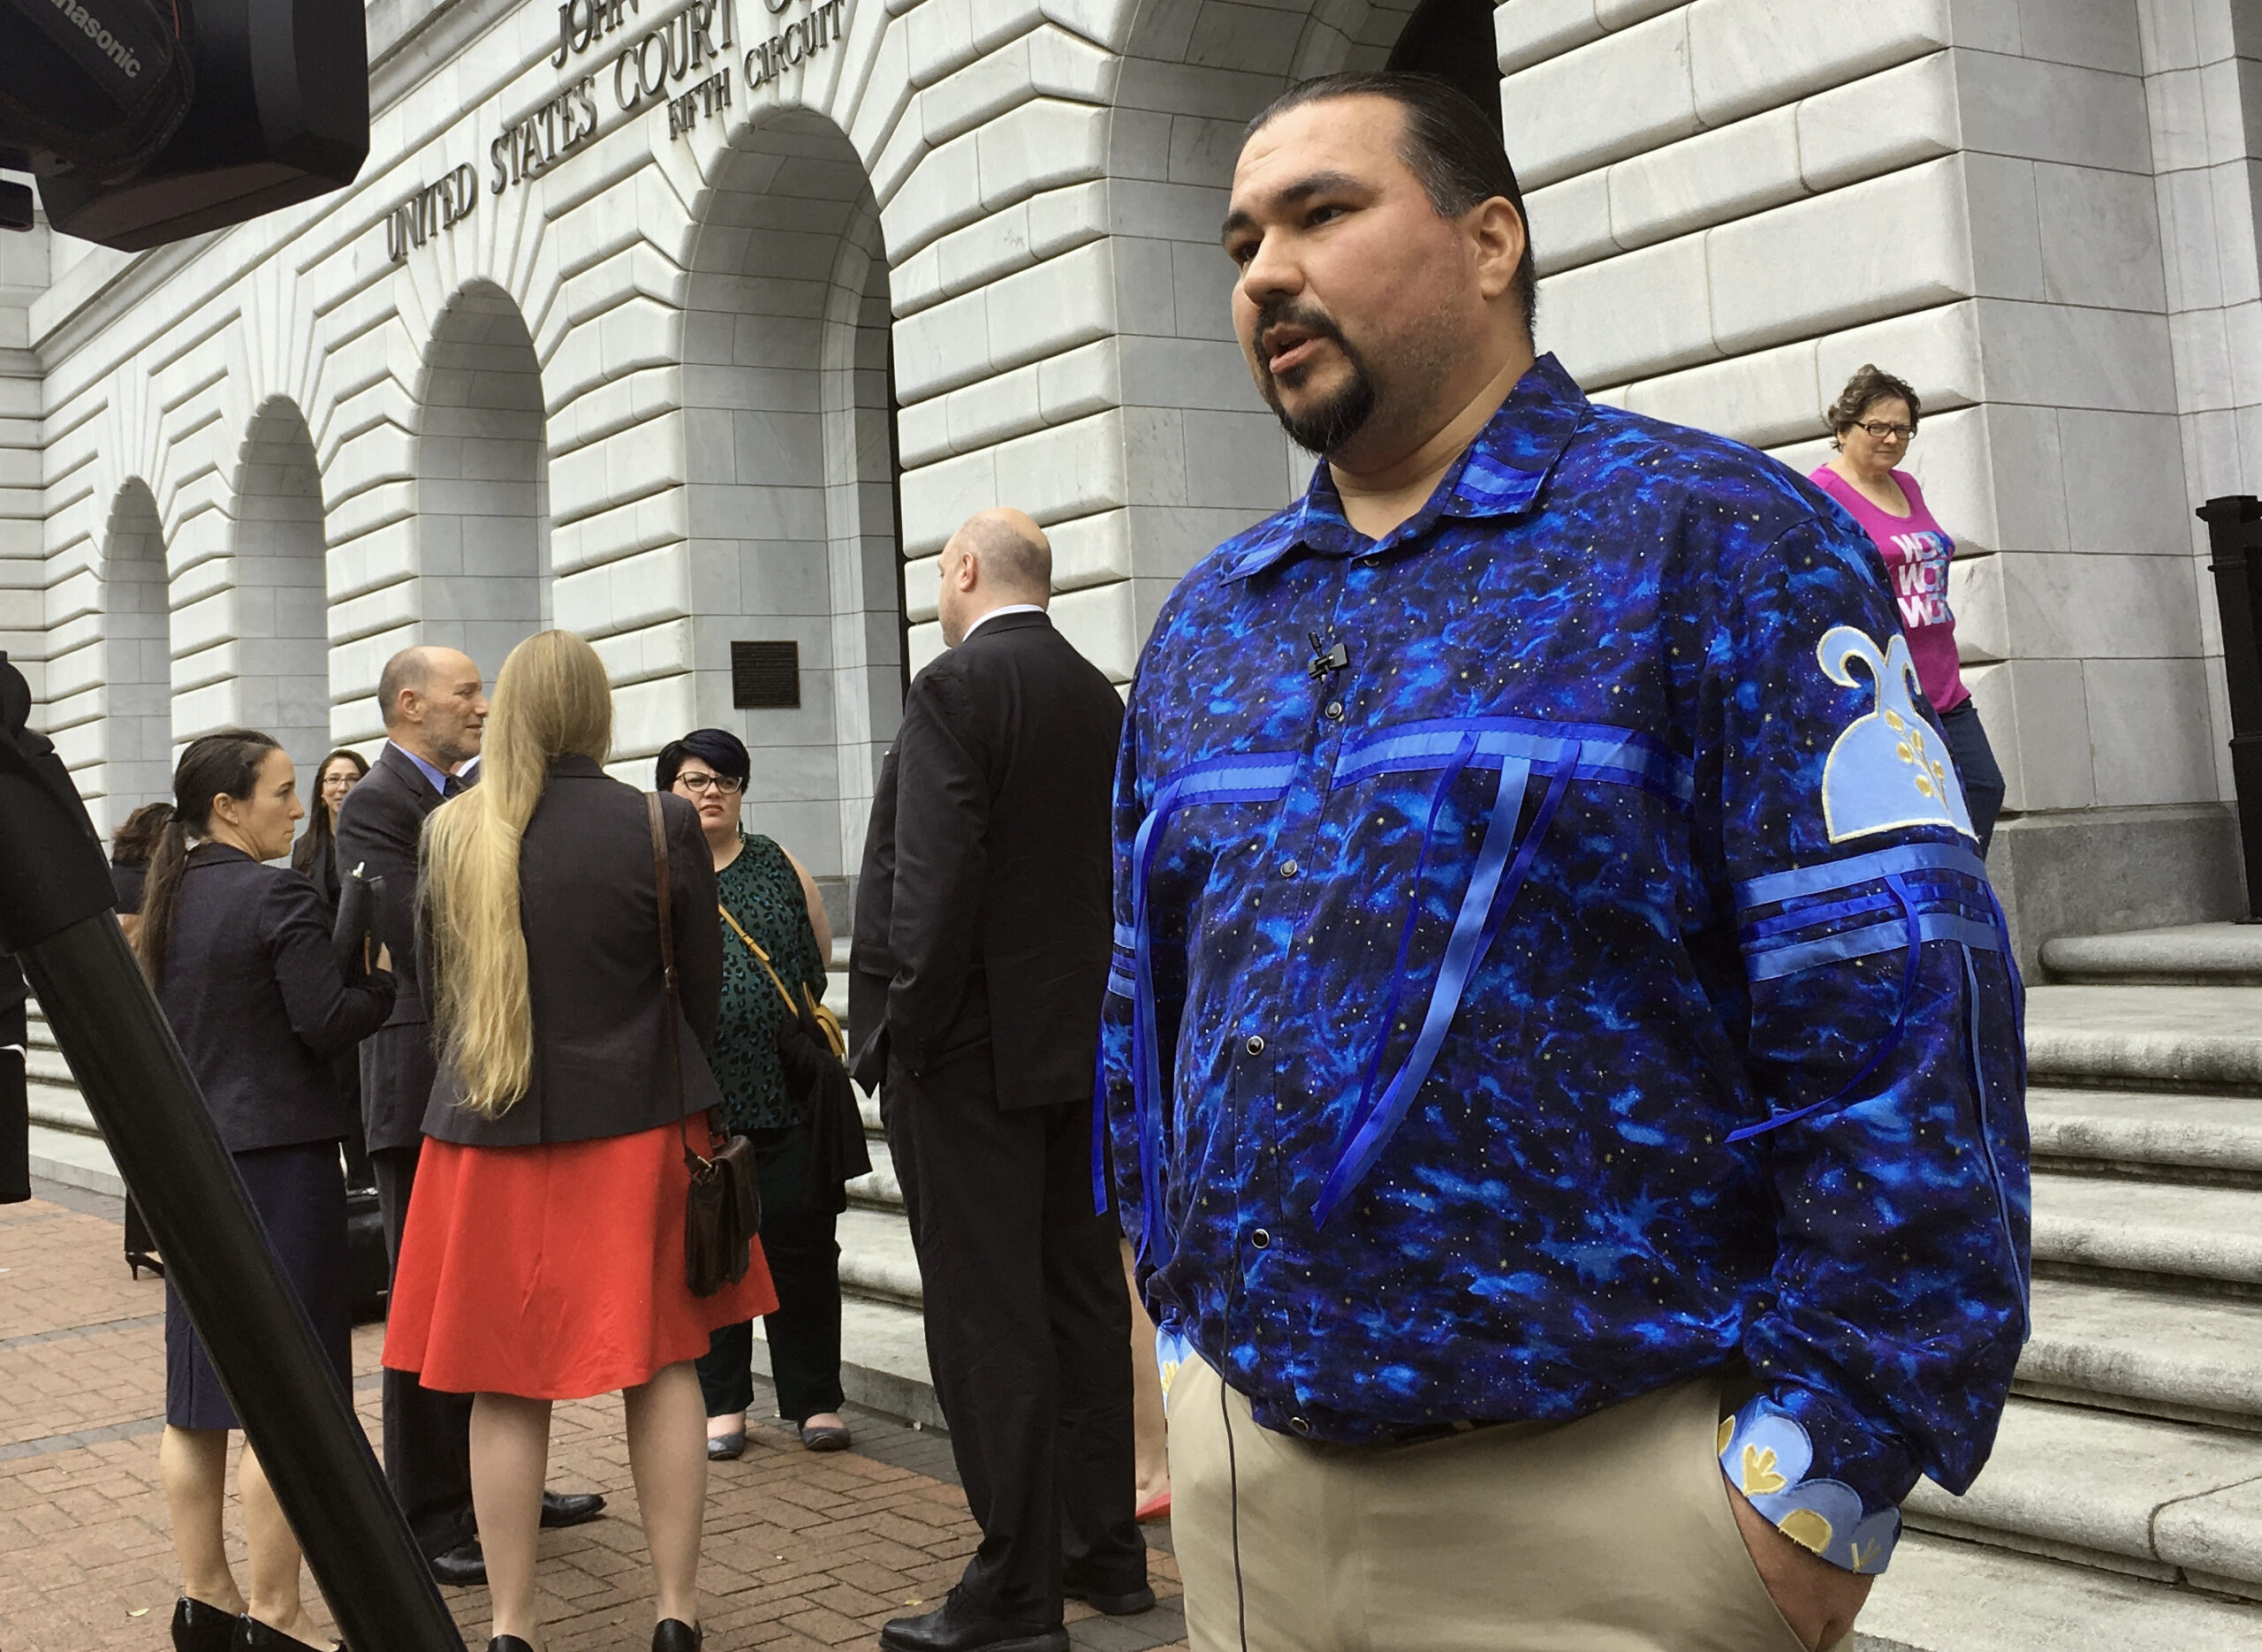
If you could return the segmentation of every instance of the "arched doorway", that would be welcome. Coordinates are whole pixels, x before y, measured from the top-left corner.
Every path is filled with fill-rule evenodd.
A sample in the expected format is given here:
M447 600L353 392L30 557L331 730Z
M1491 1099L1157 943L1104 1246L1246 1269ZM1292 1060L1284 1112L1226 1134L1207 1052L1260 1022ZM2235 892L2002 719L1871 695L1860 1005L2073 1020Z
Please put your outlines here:
M326 542L319 467L307 426L299 409L287 399L275 397L257 410L243 448L237 481L233 582L237 615L229 692L208 703L185 704L182 739L206 731L204 726L186 726L186 717L201 714L210 726L231 723L263 731L278 739L300 769L302 782L331 744L326 615Z
M100 724L103 736L99 776L80 776L82 789L104 799L95 811L99 825L112 830L144 802L171 799L173 739L167 573L162 529L154 496L139 479L128 481L116 495L102 540L101 596L104 638L101 671L108 709Z
M1177 580L1218 543L1294 498L1309 481L1313 458L1289 443L1253 386L1233 335L1230 307L1232 272L1216 240L1245 124L1288 87L1332 72L1385 68L1416 12L1414 0L1363 0L1257 12L1222 0L1167 4L1148 0L1131 32L1121 87L1136 87L1142 107L1118 106L1107 166L1120 193L1113 231L1123 405L1147 464L1135 466L1127 516L1135 641L1144 638Z
M426 356L418 399L420 422L415 446L416 576L414 640L461 648L492 678L511 647L548 623L550 613L550 519L543 397L539 366L527 323L510 295L490 282L467 284L443 309Z
M755 755L749 822L788 846L821 881L842 879L856 867L877 769L899 720L905 661L886 261L871 186L848 140L824 117L796 110L744 132L717 167L693 249L684 322L683 393L694 618L694 715L700 723L739 731ZM749 661L771 669L757 682Z

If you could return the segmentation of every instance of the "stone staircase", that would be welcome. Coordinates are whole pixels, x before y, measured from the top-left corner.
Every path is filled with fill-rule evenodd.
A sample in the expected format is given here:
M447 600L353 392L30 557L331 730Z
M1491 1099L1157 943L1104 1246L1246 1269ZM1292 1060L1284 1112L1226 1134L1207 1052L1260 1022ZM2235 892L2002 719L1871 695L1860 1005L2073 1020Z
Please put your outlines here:
M1862 1619L1863 1646L1939 1652L2262 1647L2262 928L2222 925L2048 943L2029 1002L2030 1117L2034 1157L2033 1330L1989 1466L1962 1498L1921 1483L1903 1511L1910 1532Z

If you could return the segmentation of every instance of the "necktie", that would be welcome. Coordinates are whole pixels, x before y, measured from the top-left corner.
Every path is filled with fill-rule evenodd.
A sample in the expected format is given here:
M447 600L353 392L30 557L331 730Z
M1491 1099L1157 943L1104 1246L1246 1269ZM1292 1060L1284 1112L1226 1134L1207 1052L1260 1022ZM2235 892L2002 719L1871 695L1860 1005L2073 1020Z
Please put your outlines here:
M444 800L455 798L467 789L464 781L458 776L451 774L445 777L445 781L442 790L442 794Z

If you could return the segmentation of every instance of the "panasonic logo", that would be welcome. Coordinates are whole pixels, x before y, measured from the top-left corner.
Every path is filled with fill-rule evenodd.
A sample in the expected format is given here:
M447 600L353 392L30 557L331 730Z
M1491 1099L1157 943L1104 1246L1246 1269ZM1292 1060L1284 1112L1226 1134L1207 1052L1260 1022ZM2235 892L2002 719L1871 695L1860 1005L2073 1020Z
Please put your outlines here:
M104 25L84 6L74 0L52 0L56 9L61 12L108 57L128 80L138 79L142 64L126 43L116 38Z

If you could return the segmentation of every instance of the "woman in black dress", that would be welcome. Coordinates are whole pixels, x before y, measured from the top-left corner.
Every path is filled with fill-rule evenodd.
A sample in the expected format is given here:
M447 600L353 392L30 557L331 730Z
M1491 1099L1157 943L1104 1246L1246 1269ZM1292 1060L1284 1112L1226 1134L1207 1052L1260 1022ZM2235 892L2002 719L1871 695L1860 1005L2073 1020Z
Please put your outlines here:
M330 1079L330 1062L384 1021L394 998L393 977L382 967L362 979L345 980L332 951L320 894L304 876L262 862L287 854L300 807L292 761L269 736L232 729L192 742L175 769L175 811L150 863L136 950L285 1274L331 1360L343 1394L350 1377L350 1290L339 1141L357 1127ZM300 1595L300 1547L248 1446L239 1458L239 1481L249 1552L248 1592L238 1591L221 1534L229 1430L239 1426L176 1292L167 1285L167 1406L159 1463L185 1584L171 1630L176 1648L287 1648L308 1643L317 1629Z
M350 747L330 751L317 769L316 795L307 815L307 824L291 852L291 867L308 877L322 895L326 913L334 923L339 905L342 873L336 853L336 825L346 794L370 770L368 762ZM333 1078L352 1116L359 1122L362 1110L358 1046L348 1046L330 1063ZM348 1186L360 1189L374 1188L376 1180L359 1127L346 1137L345 1153Z

